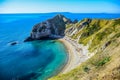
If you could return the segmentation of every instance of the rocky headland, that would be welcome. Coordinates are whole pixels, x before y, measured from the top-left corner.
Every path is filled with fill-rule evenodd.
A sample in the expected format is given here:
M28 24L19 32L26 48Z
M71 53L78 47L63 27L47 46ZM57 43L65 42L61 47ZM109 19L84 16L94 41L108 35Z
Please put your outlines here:
M30 36L24 41L40 40L38 39L49 38L60 38L64 36L65 34L65 29L66 29L65 25L68 24L72 23L72 21L64 16L59 14L57 15L56 16L52 18L42 22L35 25L32 30ZM76 22L75 20L74 23Z
M62 72L56 76L50 79L51 80L110 80L114 79L119 80L120 78L120 74L119 76L120 70L120 65L119 61L120 61L119 55L120 57L119 51L120 53L120 19L92 19L86 18L82 20L78 21L79 20L72 21L64 16L59 14L52 18L37 24L34 26L30 34L30 35L25 41L39 40L43 38L54 38L59 40L64 43L68 50L69 59L68 62Z

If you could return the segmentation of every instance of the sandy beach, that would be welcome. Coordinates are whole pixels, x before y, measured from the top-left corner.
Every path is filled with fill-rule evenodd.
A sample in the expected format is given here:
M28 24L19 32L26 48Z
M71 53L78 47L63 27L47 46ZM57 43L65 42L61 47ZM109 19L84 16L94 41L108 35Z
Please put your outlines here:
M79 45L69 38L68 37L64 37L64 38L58 40L60 41L65 45L68 51L68 61L64 68L63 69L60 73L60 74L64 74L70 71L78 66L83 62L87 60L89 57L87 54L87 49Z

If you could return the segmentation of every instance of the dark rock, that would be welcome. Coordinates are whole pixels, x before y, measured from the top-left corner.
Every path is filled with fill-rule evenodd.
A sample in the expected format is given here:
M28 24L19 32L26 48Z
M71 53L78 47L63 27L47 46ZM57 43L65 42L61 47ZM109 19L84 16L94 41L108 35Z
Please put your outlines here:
M111 41L109 41L105 44L105 48L106 47L111 44Z
M109 41L107 42L103 45L102 50L103 50L112 43L110 42L112 41Z
M19 43L16 41L14 42L10 42L9 44L11 45L15 45Z

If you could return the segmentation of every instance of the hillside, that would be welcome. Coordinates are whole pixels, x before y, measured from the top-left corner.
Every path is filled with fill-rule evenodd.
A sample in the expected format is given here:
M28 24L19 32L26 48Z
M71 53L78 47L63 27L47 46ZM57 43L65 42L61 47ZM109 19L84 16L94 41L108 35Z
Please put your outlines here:
M120 19L113 19L109 20L105 19L86 19L88 18L81 20L80 22L74 23L66 24L66 27L65 36L67 36L75 41L79 44L83 44L84 46L88 46L88 49L90 53L87 55L94 54L91 58L79 65L81 66L77 67L71 71L65 74L60 74L48 80L120 80L120 57L119 59L120 55Z

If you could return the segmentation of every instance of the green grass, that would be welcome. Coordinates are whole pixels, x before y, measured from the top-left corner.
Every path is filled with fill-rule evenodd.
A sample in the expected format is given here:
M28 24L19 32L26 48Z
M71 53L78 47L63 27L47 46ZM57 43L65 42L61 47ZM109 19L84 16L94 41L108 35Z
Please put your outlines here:
M86 61L82 63L82 64L71 71L65 74L60 74L50 79L51 80L120 80L120 47L120 19L112 20L97 19L93 19L89 25L90 26L86 26L81 30L80 30L73 35L72 36L73 39L75 39L81 36L79 40L79 43L86 45L88 44L89 46L89 51L92 52L97 51L96 54ZM76 27L77 29L80 26L80 22L79 22ZM104 45L109 42L110 42L110 44L106 46ZM103 49L101 48L105 46L105 49ZM83 22L87 19L80 21Z

